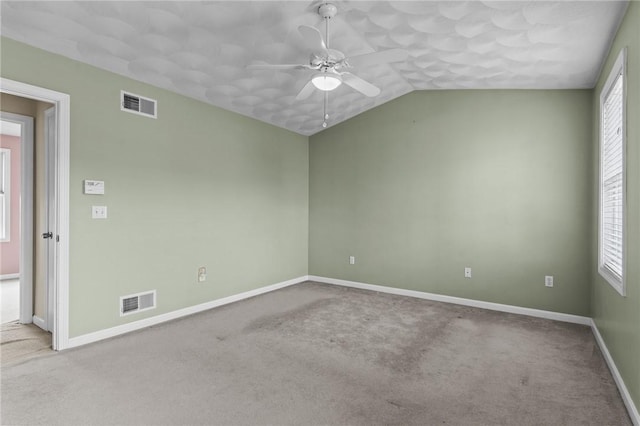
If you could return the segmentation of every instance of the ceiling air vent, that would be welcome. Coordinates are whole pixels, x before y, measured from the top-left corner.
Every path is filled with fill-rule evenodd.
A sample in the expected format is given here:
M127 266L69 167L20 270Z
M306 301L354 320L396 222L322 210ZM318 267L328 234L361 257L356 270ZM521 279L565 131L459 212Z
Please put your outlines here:
M121 316L156 308L156 291L154 290L148 292L125 296L120 297L120 312Z
M121 110L153 118L157 118L157 102L158 101L123 91L121 91Z

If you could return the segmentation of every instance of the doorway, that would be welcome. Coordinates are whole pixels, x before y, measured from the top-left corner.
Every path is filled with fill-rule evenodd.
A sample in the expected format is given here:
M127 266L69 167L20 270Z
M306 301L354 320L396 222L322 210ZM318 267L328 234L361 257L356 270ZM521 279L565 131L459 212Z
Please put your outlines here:
M23 314L21 305L20 322L28 323L35 322L42 328L52 331L52 346L55 351L69 347L68 306L69 276L69 164L70 124L70 95L0 77L0 92L16 97L51 104L42 110L43 116L43 141L47 132L51 142L47 153L49 168L35 166L35 169L46 175L44 179L49 194L50 204L41 206L42 214L38 214L35 228L39 233L31 235L30 241L45 241L45 249L38 255L40 250L36 248L36 256L45 260L42 275L46 277L45 297L41 299L34 298L31 307L36 314L27 319L28 310ZM34 212L33 205L27 208L28 197L22 203L22 212ZM35 195L36 200L45 200L44 196ZM37 223L43 223L42 228L38 228ZM45 131L44 121L49 124ZM34 230L33 226L23 231Z
M0 262L0 294L2 309L0 316L2 324L15 321L26 323L32 322L33 310L33 282L32 278L33 262L33 180L34 118L30 116L2 111L0 115L0 250L2 254ZM35 112L35 104L19 103L8 107L31 115ZM7 107L4 103L3 110Z

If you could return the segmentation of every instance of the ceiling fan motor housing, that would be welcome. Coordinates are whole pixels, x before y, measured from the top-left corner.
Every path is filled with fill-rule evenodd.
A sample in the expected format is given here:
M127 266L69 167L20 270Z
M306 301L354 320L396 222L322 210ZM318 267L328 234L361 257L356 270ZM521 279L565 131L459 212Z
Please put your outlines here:
M318 14L324 18L326 19L330 19L334 17L337 13L337 8L334 4L330 3L326 3L319 6L318 10Z

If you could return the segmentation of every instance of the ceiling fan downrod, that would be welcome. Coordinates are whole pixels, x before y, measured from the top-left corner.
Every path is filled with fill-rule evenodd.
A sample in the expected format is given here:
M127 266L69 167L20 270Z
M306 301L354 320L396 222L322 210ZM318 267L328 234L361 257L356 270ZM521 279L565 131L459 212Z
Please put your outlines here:
M318 14L324 19L325 23L325 45L328 50L330 46L329 43L329 20L333 18L337 13L337 8L334 4L330 3L325 3L318 7ZM324 91L324 98L323 118L322 127L326 129L328 125L327 121L329 118L329 114L327 113L328 105L328 91Z
M318 7L318 13L325 21L325 43L328 50L329 46L329 29L328 31L329 24L329 20L336 16L337 12L337 8L334 4L330 3L325 3Z

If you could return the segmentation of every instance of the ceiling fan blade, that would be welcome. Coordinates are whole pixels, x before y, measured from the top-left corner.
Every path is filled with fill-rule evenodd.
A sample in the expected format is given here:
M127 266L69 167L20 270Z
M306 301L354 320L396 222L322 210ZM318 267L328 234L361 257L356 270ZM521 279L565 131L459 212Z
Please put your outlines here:
M255 70L281 70L302 69L310 69L309 65L297 64L250 64L245 68Z
M314 92L315 88L311 80L301 89L301 90L296 97L296 100L302 100L306 99Z
M403 61L408 58L408 53L406 50L398 49L390 49L386 50L353 56L346 59L350 65L355 66L371 65L381 63L387 63Z
M343 72L345 73L341 73L342 81L354 89L360 92L369 97L373 97L378 96L381 92L379 88L355 75L348 72Z
M320 32L317 28L304 25L300 25L298 29L304 40L308 48L312 49L313 53L322 52L327 52L327 48L324 40Z

